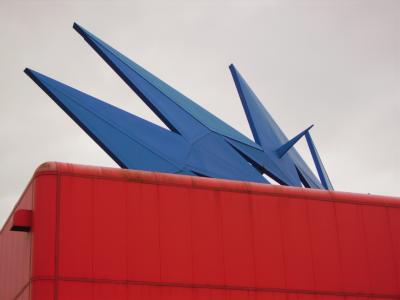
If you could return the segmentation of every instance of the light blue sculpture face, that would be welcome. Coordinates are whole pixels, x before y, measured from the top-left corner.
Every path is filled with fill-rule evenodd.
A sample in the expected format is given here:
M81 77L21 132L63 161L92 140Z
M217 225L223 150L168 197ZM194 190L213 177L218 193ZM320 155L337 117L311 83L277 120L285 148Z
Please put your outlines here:
M262 174L266 174L281 184L291 186L332 189L332 186L310 135L309 130L311 126L290 140L287 138L235 67L231 64L230 69L255 140L254 142L128 58L77 24L73 27L152 110L166 125L170 130L165 129L32 70L26 68L25 72L94 140L123 168L203 176L264 183L269 183ZM318 180L293 146L304 136L306 137L319 177Z

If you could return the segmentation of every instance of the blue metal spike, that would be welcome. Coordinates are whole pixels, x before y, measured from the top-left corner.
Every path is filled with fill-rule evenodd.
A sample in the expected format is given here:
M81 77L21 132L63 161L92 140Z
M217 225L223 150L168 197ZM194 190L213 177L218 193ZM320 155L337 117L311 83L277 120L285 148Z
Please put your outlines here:
M306 132L310 130L314 125L312 125L297 135L289 141L277 149L276 152L279 158L282 158L287 152L288 151L304 136Z
M313 158L314 163L316 167L321 182L325 189L329 190L333 190L333 187L331 183L327 173L324 167L321 159L316 148L309 132L307 131L305 135L306 137L307 143L308 145Z
M101 146L121 167L202 176L268 183L261 173L266 173L280 183L287 185L320 188L333 188L309 134L310 127L289 141L277 124L232 64L230 68L256 142L252 141L135 63L75 23L74 27L91 46L119 75L161 119L172 131L167 130L99 100L34 71L27 69L25 71L69 116ZM322 185L308 167L293 146L305 134L322 182Z
M251 129L254 138L257 144L261 145L264 150L270 149L271 150L275 150L287 140L282 131L257 97L244 79L234 66L232 63L229 67L237 89Z
M184 166L178 159L188 155L190 148L182 137L176 134L115 107L81 92L30 69L25 69L25 73L39 85L73 120L123 168L132 168L152 171L156 170L171 173L179 172Z
M220 135L210 132L191 144L183 137L97 99L32 70L26 69L25 72L86 132L123 168L139 169L144 170L195 175L196 173L211 177L267 183L265 179L230 147Z
M178 132L189 140L194 140L200 137L206 133L204 127L210 130L254 147L258 147L256 144L239 132L170 86L113 48L79 25L75 23L73 27L88 43L114 70L138 95L171 130Z
M301 181L297 169L301 169L304 174L304 178L308 179L308 185L322 187L318 180L295 149L294 149L280 159L276 152L277 149L288 142L288 140L281 129L269 113L241 75L233 65L230 65L229 67L237 89L248 120L255 140L261 146L268 158L270 160L274 161L277 166L279 166L280 170L286 174L286 177L295 178L296 185L301 185Z

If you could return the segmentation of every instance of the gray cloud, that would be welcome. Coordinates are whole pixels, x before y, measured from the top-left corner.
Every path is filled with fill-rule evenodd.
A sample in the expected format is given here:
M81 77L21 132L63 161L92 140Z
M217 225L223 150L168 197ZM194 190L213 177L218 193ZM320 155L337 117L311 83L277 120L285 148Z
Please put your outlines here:
M400 126L400 1L310 1L106 1L16 1L2 0L0 4L0 110L1 114L0 123L0 224L4 221L36 167L42 162L53 160L105 166L117 165L88 137L22 72L28 66L156 123L161 124L153 114L71 28L75 20L157 75L247 135L251 134L227 67L233 62L290 137L312 123L317 124L311 132L336 190L389 195L400 195L400 167L398 130ZM303 142L298 148L310 162L306 147Z

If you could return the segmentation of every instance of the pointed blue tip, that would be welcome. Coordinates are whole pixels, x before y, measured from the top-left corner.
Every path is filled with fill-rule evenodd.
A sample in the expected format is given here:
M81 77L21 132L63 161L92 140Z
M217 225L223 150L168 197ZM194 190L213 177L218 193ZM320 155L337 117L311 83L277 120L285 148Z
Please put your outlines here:
M73 29L74 29L78 32L80 33L86 30L80 25L76 22L74 22L73 25Z
M24 73L31 77L31 75L34 75L32 74L36 72L34 71L33 70L29 68L25 68L24 71Z
M74 22L73 27L73 29L81 35L85 40L89 40L93 38L90 33L90 32L85 29L85 28L78 24L79 23Z
M51 93L47 87L47 86L42 82L48 78L48 77L40 73L29 68L25 68L24 71L24 73L30 77L35 83L51 97Z
M314 127L314 124L310 125L305 131L306 132L310 130L310 129Z
M39 72L29 68L25 68L24 71L25 75L26 74L33 79L33 78L42 77L46 78L48 77Z

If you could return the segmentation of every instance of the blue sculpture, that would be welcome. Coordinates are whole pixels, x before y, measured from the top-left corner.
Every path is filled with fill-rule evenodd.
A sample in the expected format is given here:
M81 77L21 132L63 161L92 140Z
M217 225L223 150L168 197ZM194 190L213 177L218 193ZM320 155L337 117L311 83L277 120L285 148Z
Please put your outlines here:
M80 26L75 23L73 27L165 124L170 130L165 129L39 73L25 68L25 72L102 148L123 168L136 169L256 182L269 183L263 173L283 185L324 189L333 189L324 167L309 133L311 126L290 140L287 138L235 67L231 64L230 69L254 137L254 142L122 54ZM319 176L319 181L293 146L305 135Z

